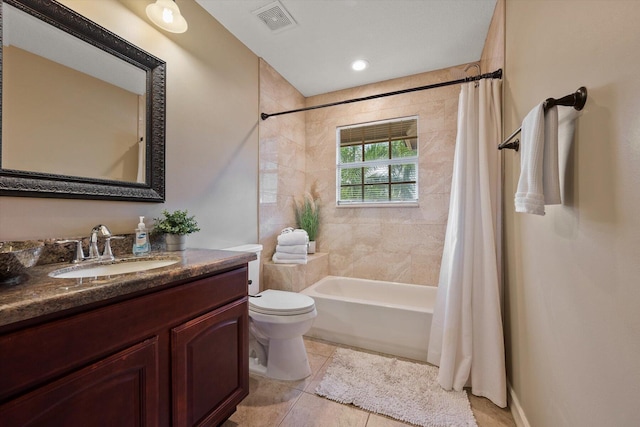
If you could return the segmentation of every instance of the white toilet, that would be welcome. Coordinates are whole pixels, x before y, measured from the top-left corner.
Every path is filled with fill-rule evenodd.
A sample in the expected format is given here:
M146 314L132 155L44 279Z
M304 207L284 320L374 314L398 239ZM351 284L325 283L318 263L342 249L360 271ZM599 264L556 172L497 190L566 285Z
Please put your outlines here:
M249 252L255 252L258 259L249 263L249 313L250 323L249 366L250 372L281 380L299 380L309 376L311 372L302 336L311 328L314 319L317 315L314 300L310 297L299 293L269 289L259 293L259 278L260 256L263 246L256 244L233 247L225 250Z

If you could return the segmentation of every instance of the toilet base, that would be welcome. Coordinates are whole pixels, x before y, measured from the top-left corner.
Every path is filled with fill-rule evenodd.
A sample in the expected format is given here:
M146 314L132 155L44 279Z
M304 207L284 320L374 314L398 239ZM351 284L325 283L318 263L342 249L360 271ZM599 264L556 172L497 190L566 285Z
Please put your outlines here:
M309 376L311 372L304 343L302 336L289 339L269 339L268 359L266 375L271 378L283 380L300 380Z
M290 381L302 380L310 375L311 371L307 356L306 350L302 336L289 339L269 339L268 348L267 367L261 365L257 358L250 358L249 363L249 368L250 372L265 376L274 379Z
M249 372L255 374L263 376L266 376L266 372L267 370L266 366L262 365L258 359L250 357L249 360Z

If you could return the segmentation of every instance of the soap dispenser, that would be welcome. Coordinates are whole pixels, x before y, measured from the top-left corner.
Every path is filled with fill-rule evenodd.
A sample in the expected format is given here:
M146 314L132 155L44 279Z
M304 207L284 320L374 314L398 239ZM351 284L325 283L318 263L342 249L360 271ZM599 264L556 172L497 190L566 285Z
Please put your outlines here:
M135 239L133 245L133 255L139 256L146 255L150 253L150 247L148 235L144 221L144 216L139 216L139 222L138 227L135 231Z

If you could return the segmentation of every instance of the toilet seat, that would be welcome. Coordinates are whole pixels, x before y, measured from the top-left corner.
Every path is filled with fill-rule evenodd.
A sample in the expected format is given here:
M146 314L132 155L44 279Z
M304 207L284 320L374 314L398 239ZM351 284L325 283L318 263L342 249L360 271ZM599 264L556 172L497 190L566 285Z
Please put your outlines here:
M293 292L268 289L258 294L258 297L249 297L249 311L266 315L289 316L299 315L309 313L315 310L315 301L309 296Z

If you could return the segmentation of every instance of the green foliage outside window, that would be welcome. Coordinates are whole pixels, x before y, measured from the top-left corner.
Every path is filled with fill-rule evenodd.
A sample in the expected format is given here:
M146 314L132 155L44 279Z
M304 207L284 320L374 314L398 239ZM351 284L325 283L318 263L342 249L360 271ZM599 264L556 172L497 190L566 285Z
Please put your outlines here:
M397 139L389 141L345 145L340 147L340 201L362 201L366 202L403 201L413 201L417 199L417 160L417 143L416 137L404 139ZM407 158L407 163L380 164L387 160L404 159ZM372 165L358 164L363 162L376 162Z

